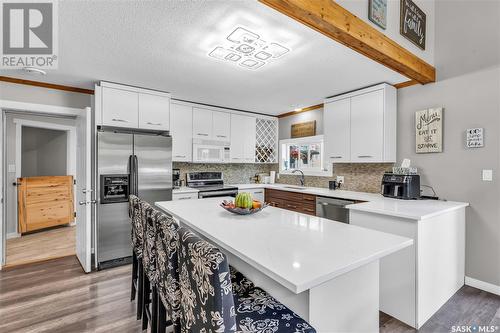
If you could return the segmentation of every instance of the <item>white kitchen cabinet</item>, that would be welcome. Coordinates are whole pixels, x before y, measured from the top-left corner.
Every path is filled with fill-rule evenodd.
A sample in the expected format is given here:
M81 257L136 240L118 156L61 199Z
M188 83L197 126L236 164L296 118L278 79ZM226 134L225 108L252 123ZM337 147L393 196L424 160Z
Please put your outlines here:
M210 110L193 107L193 138L196 138L208 140L212 138L212 111Z
M214 140L229 141L230 139L230 128L231 122L230 113L224 112L212 111L212 134Z
M331 166L331 163L340 162L350 162L350 117L351 99L349 98L339 100L324 104L324 122L326 130L324 132L324 140L325 164Z
M237 114L231 114L231 141L230 150L232 163L254 163L255 161L256 123L255 117L248 116Z
M191 162L192 158L193 118L193 109L191 106L177 103L172 103L170 112L171 128L170 132L172 137L172 160L175 162Z
M138 128L139 112L138 104L139 94L136 92L112 88L103 87L102 92L102 125L121 127Z
M387 84L381 84L325 100L324 116L325 158L325 163L346 162L363 163L396 162L396 128L397 122L396 115L397 101L396 88Z
M170 93L102 81L96 85L95 92L96 116L96 125L156 130L170 130Z
M384 94L382 89L367 93L355 96L351 98L351 129L350 133L351 149L351 162L375 162L384 160L384 140L383 136L384 126Z
M172 195L172 199L173 201L180 200L187 200L198 199L198 194L197 192L185 193L175 193L175 191Z
M139 93L139 128L146 129L160 130L164 130L168 131L170 128L170 98L163 96Z

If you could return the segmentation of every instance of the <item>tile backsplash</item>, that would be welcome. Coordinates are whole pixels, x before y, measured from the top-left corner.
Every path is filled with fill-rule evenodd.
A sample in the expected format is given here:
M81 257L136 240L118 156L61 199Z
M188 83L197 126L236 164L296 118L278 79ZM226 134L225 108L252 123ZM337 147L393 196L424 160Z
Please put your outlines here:
M328 188L328 182L336 179L336 176L344 176L344 185L342 189L346 190L377 193L380 191L380 185L383 173L391 170L393 163L340 163L333 165L333 177L305 176L305 185L307 186ZM254 182L253 178L256 173L268 173L272 170L278 171L278 164L215 164L174 162L172 167L180 169L181 175L181 179L186 180L186 172L203 171L222 171L224 175L224 181L226 184L249 183ZM299 175L280 175L279 179L275 182L295 185L300 185Z
M229 184L254 183L253 179L256 173L268 173L272 170L278 170L278 164L222 164L200 163L173 162L173 168L180 169L181 179L185 181L187 172L212 171L223 171L224 183Z
M333 177L305 176L305 186L328 188L328 182L336 179L336 176L344 176L344 183L342 189L345 190L365 192L376 193L380 192L380 187L382 176L386 171L391 171L393 164L391 163L341 163L333 165ZM296 185L300 184L299 175L280 175L280 179L276 182Z

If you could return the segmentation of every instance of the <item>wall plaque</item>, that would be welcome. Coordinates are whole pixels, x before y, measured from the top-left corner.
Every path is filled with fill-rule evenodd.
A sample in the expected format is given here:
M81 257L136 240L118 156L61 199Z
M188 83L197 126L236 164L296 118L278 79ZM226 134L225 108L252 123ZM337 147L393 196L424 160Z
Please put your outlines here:
M416 112L416 121L415 125L416 131L416 153L431 153L442 152L443 144L442 140L443 122L443 108L435 108L433 109L422 110Z
M291 125L291 138L297 138L311 136L315 136L316 134L316 121L309 121L307 122L299 123Z
M386 29L387 17L387 0L369 0L369 12L368 16L370 21L374 23L383 29Z
M484 129L482 128L470 128L472 129L467 129L466 140L466 144L467 148L480 148L484 146Z
M401 0L400 7L400 34L409 40L417 46L423 50L425 50L426 28L426 14L411 0Z

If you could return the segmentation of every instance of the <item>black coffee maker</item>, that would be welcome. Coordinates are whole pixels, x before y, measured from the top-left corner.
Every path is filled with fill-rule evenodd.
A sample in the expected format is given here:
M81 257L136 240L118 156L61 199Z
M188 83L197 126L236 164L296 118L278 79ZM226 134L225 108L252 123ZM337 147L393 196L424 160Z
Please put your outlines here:
M180 169L172 169L172 176L173 188L180 188L182 184L180 177Z
M381 189L383 196L393 198L409 200L416 199L420 199L420 176L416 174L403 175L399 174L389 173L385 173L382 180Z

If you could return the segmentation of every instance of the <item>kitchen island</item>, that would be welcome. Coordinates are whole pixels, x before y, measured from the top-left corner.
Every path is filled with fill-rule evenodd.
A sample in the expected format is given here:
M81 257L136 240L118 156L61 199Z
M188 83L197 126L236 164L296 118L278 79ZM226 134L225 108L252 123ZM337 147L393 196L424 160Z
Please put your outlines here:
M224 198L157 202L156 206L208 240L216 244L228 257L230 264L242 272L258 286L264 289L309 322L320 332L377 332L379 325L379 259L411 246L414 242L408 238L341 223L334 223L330 220L272 207L267 208L257 214L244 216L235 215L224 210L219 205Z

